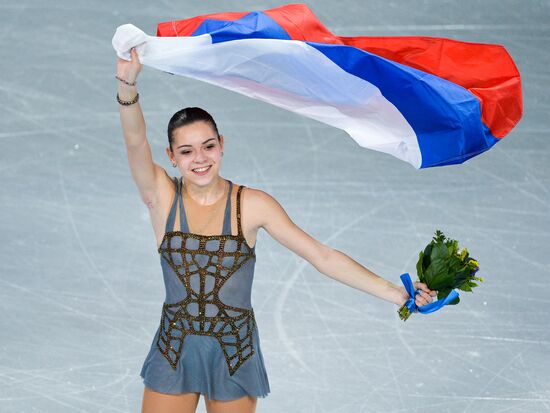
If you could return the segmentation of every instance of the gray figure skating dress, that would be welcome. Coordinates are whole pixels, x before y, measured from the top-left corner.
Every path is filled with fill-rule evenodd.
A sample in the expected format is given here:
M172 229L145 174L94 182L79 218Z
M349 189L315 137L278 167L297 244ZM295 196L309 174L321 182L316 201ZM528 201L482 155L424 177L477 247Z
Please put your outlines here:
M270 391L268 379L260 346L260 339L251 302L251 292L256 258L255 247L249 247L242 233L240 210L241 185L237 192L236 208L238 235L231 235L231 194L233 186L231 180L225 208L222 235L202 235L190 233L181 194L182 180L174 178L176 192L167 221L164 237L158 249L166 291L166 297L162 307L160 323L140 373L146 387L159 392L173 394L192 392L206 393L211 400L231 400L247 395L264 398ZM177 203L179 203L180 231L174 230Z

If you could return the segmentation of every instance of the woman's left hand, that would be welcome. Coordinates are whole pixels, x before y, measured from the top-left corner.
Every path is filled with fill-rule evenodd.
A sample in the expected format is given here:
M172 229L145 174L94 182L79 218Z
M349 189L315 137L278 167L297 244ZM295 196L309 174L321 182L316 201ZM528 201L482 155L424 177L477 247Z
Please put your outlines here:
M415 296L415 303L417 307L419 307L433 302L433 297L436 297L438 292L434 290L430 290L425 283L417 282L413 282L413 287L414 285L415 290L422 290L417 294ZM403 298L401 305L405 303L410 297L406 290L404 286L400 286L399 288Z

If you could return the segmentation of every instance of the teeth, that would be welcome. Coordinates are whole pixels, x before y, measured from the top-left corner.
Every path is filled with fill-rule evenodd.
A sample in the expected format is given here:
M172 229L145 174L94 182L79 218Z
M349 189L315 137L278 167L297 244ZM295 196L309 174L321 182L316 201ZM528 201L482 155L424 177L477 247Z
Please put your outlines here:
M208 169L210 167L208 166L206 167L193 169L193 171L202 172Z

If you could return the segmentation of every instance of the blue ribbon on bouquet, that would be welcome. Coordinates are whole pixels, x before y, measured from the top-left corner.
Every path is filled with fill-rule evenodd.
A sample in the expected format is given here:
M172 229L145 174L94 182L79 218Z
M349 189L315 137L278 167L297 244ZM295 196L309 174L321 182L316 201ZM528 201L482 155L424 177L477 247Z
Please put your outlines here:
M436 301L427 304L423 306L418 307L415 302L415 296L422 290L420 289L415 291L413 283L410 277L409 273L403 273L400 277L404 286L410 297L405 304L411 313L411 314L416 310L421 313L425 314L433 312L438 310L460 295L453 289L444 299L440 299Z

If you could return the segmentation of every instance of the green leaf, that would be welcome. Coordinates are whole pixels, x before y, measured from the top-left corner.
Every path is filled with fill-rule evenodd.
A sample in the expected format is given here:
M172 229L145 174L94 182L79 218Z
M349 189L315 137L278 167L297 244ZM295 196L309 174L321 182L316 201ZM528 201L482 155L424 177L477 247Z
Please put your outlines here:
M424 249L422 266L424 271L425 271L428 266L429 266L431 262L431 258L430 257L432 248L432 244L428 244Z
M448 289L439 289L438 292L437 297L438 299L442 299L449 295L452 290L453 289L446 288Z
M439 291L437 297L438 300L444 299L451 293L452 289L448 289L444 290L437 290ZM459 297L458 297L447 304L454 305L458 304L459 300Z
M424 255L422 251L420 251L419 255L419 259L416 265L417 276L421 282L425 282L423 269L422 267L423 257Z
M464 267L463 263L455 256L451 256L448 261L447 264L449 268L449 271L455 273L461 271Z
M437 242L443 242L445 240L445 236L442 231L438 230L435 231L435 236L433 238L434 241Z
M457 255L458 249L459 249L458 245L458 241L454 240L452 240L447 243L446 243L449 254L450 255Z
M424 281L428 286L431 290L433 287L433 280L437 274L437 272L434 267L431 264L429 267L424 270Z
M470 286L469 287L468 283L465 283L463 284L458 287L457 288L463 291L471 292L472 290Z
M440 259L445 259L449 257L449 253L447 247L443 244L435 244L432 249L430 257L432 262L435 260Z
M432 262L432 265L426 270L425 275L426 283L430 289L435 290L443 290L449 288L454 288L454 279L452 273L449 273L445 261L441 260L439 260Z
M457 286L464 284L466 281L470 279L470 272L467 270L463 271L460 271L455 273L454 278L454 285Z

